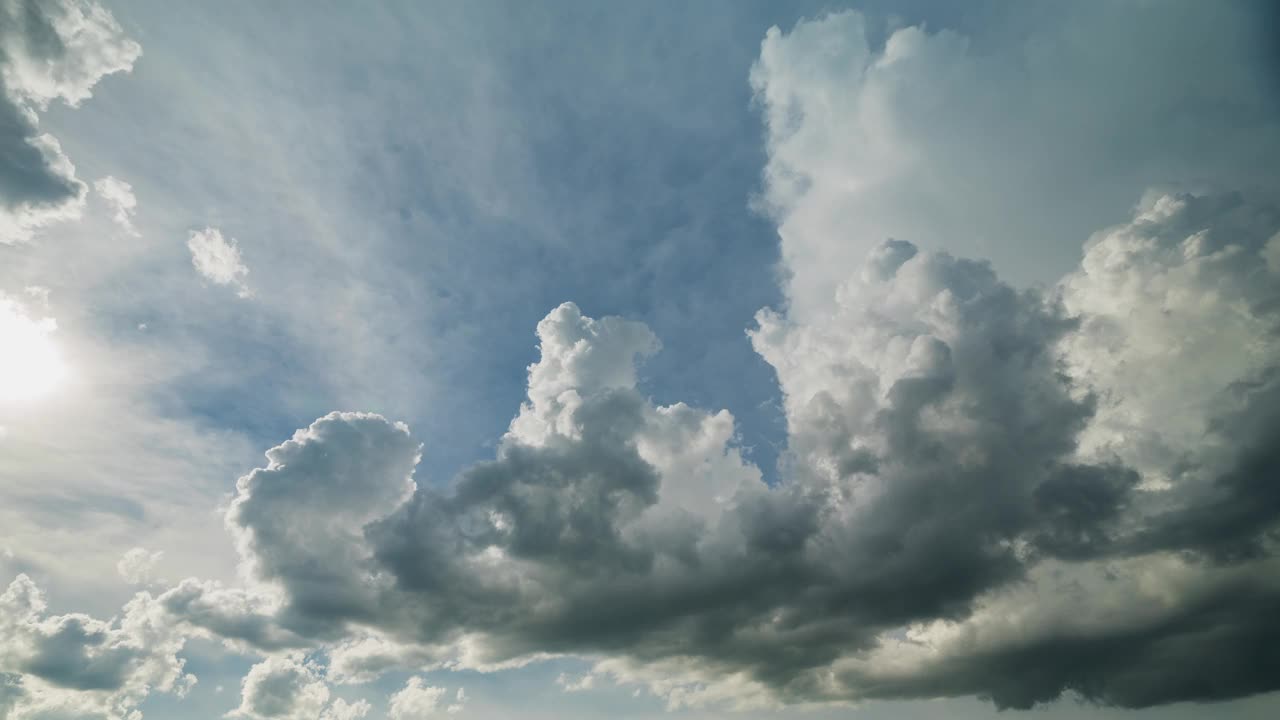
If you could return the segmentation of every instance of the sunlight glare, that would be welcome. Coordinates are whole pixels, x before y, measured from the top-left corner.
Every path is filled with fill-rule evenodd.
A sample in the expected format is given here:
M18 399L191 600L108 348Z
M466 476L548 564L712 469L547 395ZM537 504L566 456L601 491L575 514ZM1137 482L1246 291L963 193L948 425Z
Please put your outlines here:
M28 402L46 395L56 389L66 374L66 367L52 335L56 330L56 320L48 317L38 318L30 316L22 304L0 295L0 405L10 405Z

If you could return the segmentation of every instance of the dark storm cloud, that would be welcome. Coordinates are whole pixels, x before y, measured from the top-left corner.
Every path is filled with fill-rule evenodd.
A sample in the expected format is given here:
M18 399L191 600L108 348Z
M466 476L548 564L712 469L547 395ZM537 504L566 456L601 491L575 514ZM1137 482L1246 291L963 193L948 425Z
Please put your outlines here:
M780 484L768 487L735 447L732 418L680 405L658 407L639 390L635 363L660 347L647 327L615 317L592 319L567 302L538 323L539 360L529 368L527 397L490 459L441 484L406 426L371 413L330 412L267 452L267 464L241 477L225 518L250 582L242 589L189 579L154 599L141 593L126 623L45 614L26 578L10 588L0 628L23 634L15 652L0 640L0 660L43 682L79 692L122 692L141 683L174 688L182 666L171 655L187 631L275 654L249 671L238 713L245 717L317 717L329 698L320 669L279 651L317 648L327 651L331 676L369 678L390 667L493 668L562 653L599 659L598 671L666 693L670 702L737 697L796 704L880 698L986 697L1002 708L1027 708L1074 691L1088 700L1127 707L1226 699L1280 688L1277 550L1280 411L1279 335L1280 213L1242 196L1153 193L1126 222L1091 238L1080 268L1052 289L1017 290L989 265L892 239L876 245L860 268L847 268L814 251L812 260L844 276L837 289L794 312L761 311L750 340L776 372L785 398L789 440ZM871 64L889 89L906 62L909 77L933 77L966 43L911 28ZM153 658L154 640L134 637L141 616L151 618L168 654ZM811 244L843 248L850 239L834 231ZM822 80L806 62L796 62L799 81ZM833 158L825 143L800 143L799 148ZM829 73L843 82L847 63Z
M75 613L60 615L47 613L44 597L29 578L20 574L0 596L0 689L0 711L9 706L20 708L24 717L86 717L125 718L151 691L183 693L195 680L183 672L184 662L176 656L185 641L183 635L147 593L141 593L125 605L119 615L106 621Z
M1236 384L1231 391L1242 407L1239 411L1216 419L1209 423L1210 432L1241 448L1230 466L1199 486L1180 506L1163 512L1151 520L1149 526L1136 533L1124 550L1128 552L1147 552L1164 549L1190 551L1221 563L1231 563L1270 556L1280 538L1280 427L1280 367L1270 367L1256 380Z
M1141 708L1177 702L1223 700L1276 690L1275 668L1280 667L1280 621L1273 610L1280 601L1280 589L1273 584L1240 581L1216 588L1169 617L1096 635L1061 634L995 651L955 654L905 677L850 673L841 679L867 697L899 699L949 697L974 695L990 699L1000 708L1026 709L1055 699L1069 689L1094 702L1130 708Z

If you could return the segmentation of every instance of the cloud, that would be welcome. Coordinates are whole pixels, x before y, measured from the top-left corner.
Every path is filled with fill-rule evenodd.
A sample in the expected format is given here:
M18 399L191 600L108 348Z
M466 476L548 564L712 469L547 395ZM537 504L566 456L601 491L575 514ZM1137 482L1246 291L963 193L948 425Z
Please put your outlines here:
M556 683L566 692L571 693L588 691L595 687L596 677L593 673L587 672L576 678L571 677L564 672L557 676Z
M305 634L342 631L340 623L373 611L382 583L372 576L372 552L364 539L365 526L391 512L415 491L411 473L419 457L419 447L403 424L392 423L377 415L356 413L332 413L295 434L291 440L267 452L269 464L241 478L227 516L227 524L257 578L280 583L286 591L286 625Z
M257 592L240 588L227 588L216 582L188 578L160 595L157 600L176 621L196 635L220 639L233 646L246 646L268 651L294 649L308 646L308 641L281 627L274 617L280 606L279 598L264 592Z
M76 178L74 166L62 152L56 139L38 130L38 114L58 100L73 108L91 96L92 87L105 75L129 71L141 52L139 44L127 38L110 13L93 1L59 0L38 3L21 0L5 0L0 3L0 154L7 159L0 171L0 243L26 242L43 226L79 216L86 190L84 183Z
M426 671L442 667L449 656L446 649L411 645L374 632L355 635L328 648L329 662L326 675L333 682L345 684L359 684L371 682L389 670L406 669L413 671Z
M1066 306L1086 319L1065 345L1063 356L1073 375L1099 397L1097 416L1082 437L1082 454L1116 457L1140 473L1149 490L1150 518L1127 538L1135 549L1191 551L1221 560L1268 554L1267 539L1280 512L1280 500L1266 479L1275 475L1280 458L1274 451L1280 419L1275 410L1280 393L1280 280L1265 258L1280 221L1280 209L1247 201L1239 193L1197 195L1155 193L1144 199L1131 222L1099 232L1090 240L1080 269L1062 281L1062 295Z
M25 694L22 684L22 679L20 675L8 673L0 673L0 717L9 718L10 714L23 698Z
M318 678L313 668L293 657L269 657L251 668L242 681L242 700L240 706L226 716L251 720L317 720L328 703L330 692L326 684Z
M163 551L150 551L140 547L135 547L125 553L117 564L117 570L123 580L132 585L146 585L152 581L152 574L155 567L163 557Z
M250 272L243 262L236 240L226 240L219 229L207 228L202 231L190 231L187 245L192 257L192 265L201 276L214 284L235 287L238 295L243 298L251 296L251 292L244 282L244 277Z
M94 189L103 200L109 205L113 212L113 220L126 234L135 236L139 234L133 223L133 217L136 211L137 202L130 184L112 176L106 176L94 182Z
M1230 697L1274 688L1266 678L1219 659L1234 646L1267 660L1272 622L1259 610L1277 597L1267 574L1279 506L1266 489L1274 428L1273 286L1261 261L1280 214L1230 197L1158 196L1139 207L1132 222L1096 235L1080 271L1048 290L1015 290L986 264L887 240L841 286L826 311L804 321L762 310L751 341L779 375L790 433L784 481L770 489L733 446L733 417L680 405L657 407L637 392L635 363L658 346L645 327L615 318L591 319L566 303L538 323L541 357L529 370L529 394L492 460L465 470L447 489L413 481L421 449L406 427L376 415L333 412L268 452L269 464L241 478L226 519L253 580L279 593L278 602L232 607L191 582L184 603L168 603L179 616L201 603L237 620L229 634L253 644L272 632L330 647L335 681L363 682L392 667L498 667L558 654L603 658L588 676L643 683L673 706L841 703L868 697L986 696L1002 707L1026 707L1073 690L1095 700L1129 706ZM1145 438L1114 429L1138 413L1133 404L1152 403L1170 418L1166 431L1201 475L1161 491L1172 477L1146 460ZM1202 355L1234 331L1257 334L1255 360L1223 365ZM1186 352L1160 354L1158 377L1129 373L1170 340L1109 327L1131 319L1151 332L1177 334ZM1176 397L1199 424L1177 435L1185 416L1159 404ZM1210 320L1229 308L1242 314L1239 328ZM1134 291L1157 294L1165 303L1114 295ZM1162 319L1134 317L1129 307L1149 308Z
M408 679L404 688L392 695L389 703L388 720L419 720L447 713L452 714L460 711L464 706L466 698L464 689L458 689L452 702L445 700L448 690L442 687L428 686L422 678L414 676Z
M15 718L56 716L103 718L107 720L134 719L137 706L152 692L184 695L196 680L184 671L184 661L177 656L186 640L150 595L142 592L129 601L118 616L106 622L81 614L50 615L43 595L28 577L20 574L0 597L0 707L8 703Z
M1177 0L1169 3L1071 4L973 11L973 32L900 24L852 11L833 13L767 32L750 78L765 120L767 152L761 207L777 221L790 310L799 320L821 310L849 270L886 237L896 237L966 256L991 258L1002 275L1018 284L1051 283L1073 268L1082 238L1122 216L1135 196L1148 187L1280 189L1269 167L1280 161L1280 125L1270 43L1257 5L1212 6Z
M228 713L227 717L251 720L355 720L366 716L371 709L370 703L363 699L352 702L339 698L330 701L330 690L315 666L294 655L269 657L254 665L242 680L242 699L239 707Z
M980 696L1003 708L1027 708L1073 691L1091 701L1129 707L1224 699L1280 689L1270 669L1280 664L1277 567L1280 380L1275 258L1280 217L1269 194L1150 192L1126 221L1093 235L1079 264L1059 281L1021 290L985 262L930 248L964 245L988 223L954 222L955 243L942 231L970 204L1018 205L1029 126L1061 130L1073 120L1046 120L1080 97L1034 93L1034 111L993 118L1007 86L1026 91L1084 56L1058 43L1010 71L1007 56L979 53L961 34L895 27L880 44L862 16L846 12L768 34L752 79L770 123L765 203L780 223L791 303L759 312L749 340L777 374L788 428L780 482L770 487L737 446L733 415L678 403L659 405L642 391L638 366L662 346L645 324L559 305L537 324L539 359L528 368L527 393L491 458L439 483L409 427L374 413L330 412L266 452L266 463L239 478L223 519L241 560L243 587L190 578L155 597L139 593L133 614L153 618L160 647L173 648L186 633L266 655L244 678L239 718L360 717L370 706L331 700L328 683L367 683L388 670L502 669L565 655L592 660L587 674L559 682L568 691L609 680L642 685L673 708L844 704L862 700ZM30 581L20 578L5 596L17 641L4 646L1 702L46 703L54 690L122 710L138 704L131 680L148 661L175 678L173 653L113 639L127 627L76 615L47 617ZM237 244L211 228L190 235L193 264L209 281L247 291ZM465 699L415 676L389 699L392 720L455 710ZM999 151L1016 158L982 194L966 192L965 175ZM939 130L939 117L960 137L1005 137L1013 150L965 144ZM1187 101L1181 90L1162 86L1140 101ZM1219 97L1196 73L1191 100ZM1133 110L1109 85L1096 102ZM1062 140L1096 149L1098 128ZM1157 122L1162 143L1176 130Z
M352 703L339 698L334 700L324 711L320 716L320 720L355 720L366 716L372 708L371 704L366 700L358 700Z

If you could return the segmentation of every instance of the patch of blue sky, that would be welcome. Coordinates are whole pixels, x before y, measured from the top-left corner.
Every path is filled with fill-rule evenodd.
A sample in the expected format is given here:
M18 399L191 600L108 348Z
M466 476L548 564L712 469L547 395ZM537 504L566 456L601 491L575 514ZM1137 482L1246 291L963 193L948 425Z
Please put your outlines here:
M298 32L300 5L179 9L140 0L113 8L119 20L147 49L132 75L74 113L50 113L49 122L87 177L110 172L132 183L140 201L137 222L159 253L114 286L190 271L183 244L188 230L210 225L239 240L254 298L240 302L222 288L148 309L146 319L118 306L122 329L143 321L156 334L184 332L202 344L214 373L195 370L154 391L171 410L248 433L264 448L333 406L374 410L408 421L426 445L428 478L437 482L487 454L523 398L523 368L536 358L533 326L554 305L572 299L590 315L618 314L648 322L665 346L642 370L643 388L657 400L731 409L753 458L770 473L783 432L773 372L752 351L743 333L756 309L781 302L776 280L777 240L771 223L746 209L758 187L763 151L746 75L766 28L818 8L710 2L659 15L621 6L456 4L361 8L359 22L344 22L343 12L307 14L308 32Z

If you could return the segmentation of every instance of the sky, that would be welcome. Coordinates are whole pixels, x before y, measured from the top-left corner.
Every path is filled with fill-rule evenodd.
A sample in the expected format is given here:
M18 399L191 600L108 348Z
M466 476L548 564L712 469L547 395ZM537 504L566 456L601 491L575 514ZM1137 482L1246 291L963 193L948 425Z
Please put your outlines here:
M1280 715L1280 168L1280 11L1264 0L701 2L163 2L159 0L0 0L0 720L385 720L537 718L1192 719L1256 720Z

